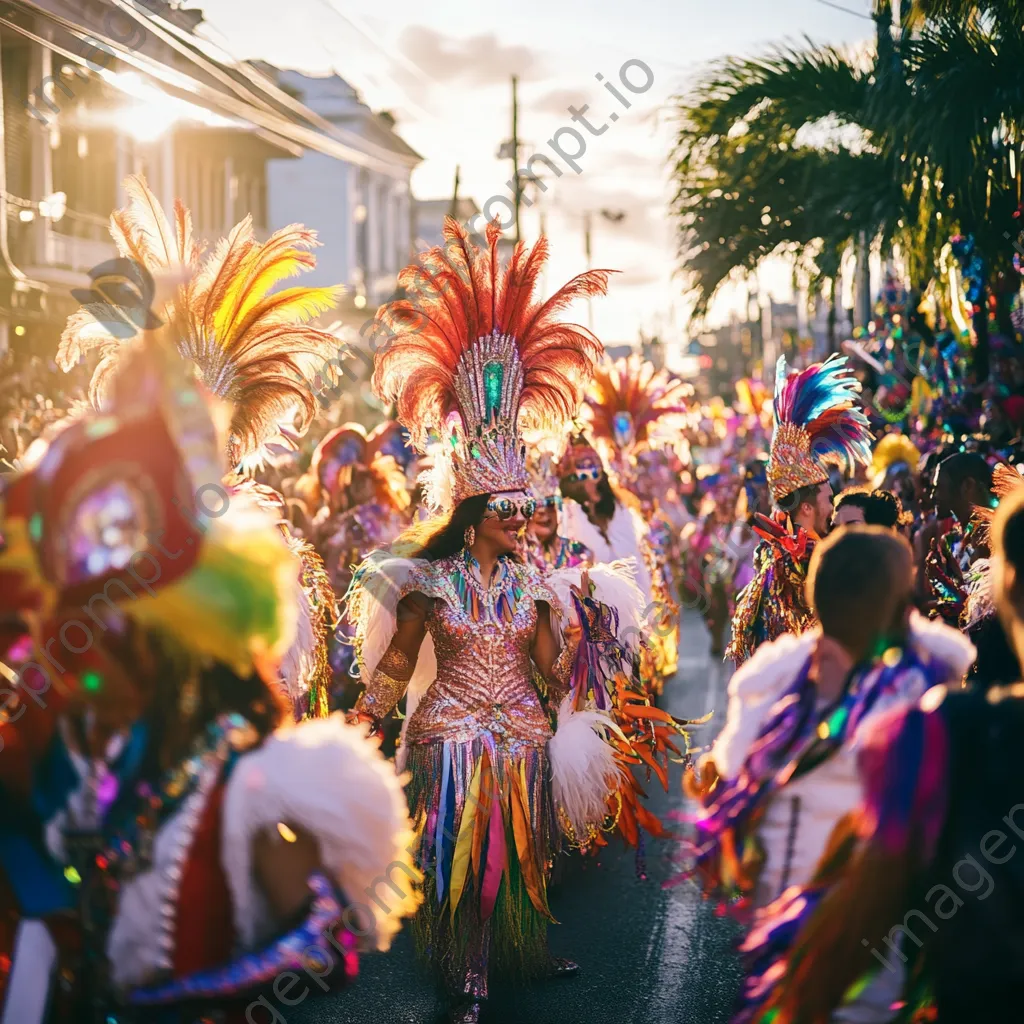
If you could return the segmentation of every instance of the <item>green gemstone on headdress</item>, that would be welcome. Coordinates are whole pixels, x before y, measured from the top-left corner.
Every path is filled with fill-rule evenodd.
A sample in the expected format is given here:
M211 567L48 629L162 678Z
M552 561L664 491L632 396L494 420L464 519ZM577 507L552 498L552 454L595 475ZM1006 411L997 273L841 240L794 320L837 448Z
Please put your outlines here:
M480 450L477 444L473 443L470 450L471 457L476 458L480 458Z
M32 540L37 542L41 539L43 531L43 518L41 514L36 513L29 519L29 533Z
M487 421L491 420L497 413L500 408L501 395L504 376L504 366L499 362L489 362L484 367L483 373L485 398L486 403L485 414Z

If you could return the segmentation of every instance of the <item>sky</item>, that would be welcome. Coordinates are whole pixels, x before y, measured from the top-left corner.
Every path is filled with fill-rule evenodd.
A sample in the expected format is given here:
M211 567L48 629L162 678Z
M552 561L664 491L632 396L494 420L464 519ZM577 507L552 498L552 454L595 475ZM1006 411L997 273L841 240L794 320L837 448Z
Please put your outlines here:
M545 154L562 173L536 162L549 187L522 219L522 237L532 241L544 225L553 251L546 283L551 290L585 268L584 219L592 212L592 266L618 270L607 297L593 302L593 327L607 346L633 342L641 329L675 341L684 333L688 309L675 253L674 228L668 214L672 97L684 91L706 63L727 55L754 55L780 43L857 44L874 33L867 0L711 0L522 0L505 5L459 0L386 0L378 4L328 0L191 0L207 17L203 32L237 58L256 58L310 73L338 72L374 110L387 109L397 118L397 131L425 158L412 177L413 195L422 199L451 196L456 166L460 167L460 193L484 205L493 194L507 195L512 162L497 159L498 148L511 134L511 75L519 76L519 133L524 155ZM760 283L779 300L788 299L788 274L777 266L767 270ZM742 292L728 288L712 311L712 320L727 318ZM576 137L571 128L585 141L574 169L548 145L551 139L570 157L581 149ZM569 107L583 107L594 134L572 120ZM626 214L616 225L601 217L601 209ZM638 90L630 93L620 73ZM613 84L622 100L605 89ZM490 212L506 213L498 202Z

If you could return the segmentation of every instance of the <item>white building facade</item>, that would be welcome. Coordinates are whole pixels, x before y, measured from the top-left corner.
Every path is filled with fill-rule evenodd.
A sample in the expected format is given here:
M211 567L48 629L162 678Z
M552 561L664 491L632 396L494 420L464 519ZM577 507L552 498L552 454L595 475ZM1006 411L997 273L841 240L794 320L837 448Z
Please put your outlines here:
M413 210L409 177L421 158L394 130L394 121L387 113L375 113L361 100L356 90L337 75L315 77L292 71L277 72L278 85L334 127L337 136L354 154L348 161L310 150L297 159L269 160L267 167L267 204L269 224L273 230L297 221L316 228L322 245L317 251L317 269L305 277L306 283L323 285L344 284L349 291L341 311L356 319L367 316L395 292L398 271L409 262L413 247Z

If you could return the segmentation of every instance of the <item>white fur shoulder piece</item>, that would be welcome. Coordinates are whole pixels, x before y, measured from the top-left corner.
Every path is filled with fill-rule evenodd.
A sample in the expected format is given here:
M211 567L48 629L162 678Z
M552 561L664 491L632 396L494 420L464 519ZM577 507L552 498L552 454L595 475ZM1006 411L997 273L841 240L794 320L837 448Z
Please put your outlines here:
M636 559L629 558L607 563L598 563L589 568L589 577L594 587L594 595L597 600L615 610L619 621L619 639L633 650L637 648L644 632L643 614L644 608L643 596L635 581L636 569ZM579 567L569 567L552 571L545 576L545 580L555 593L564 609L572 608L571 587L580 585L583 569ZM560 622L554 622L560 634Z
M976 648L963 633L939 621L929 620L913 611L910 622L910 633L913 644L920 650L941 662L949 668L950 675L946 682L959 682L970 668L977 656Z
M267 939L276 928L253 877L252 846L256 834L283 822L317 837L322 864L352 905L357 905L361 927L368 926L372 914L374 931L370 937L378 949L387 949L403 918L416 911L419 876L409 854L414 839L401 779L361 728L347 726L338 714L327 719L307 721L273 734L256 750L241 757L227 784L223 814L222 862L231 888L236 928L247 948Z
M750 749L774 704L794 680L811 653L821 632L815 629L800 635L787 634L758 648L754 655L733 675L728 687L728 707L726 723L713 746L711 756L720 775L731 780L739 773Z

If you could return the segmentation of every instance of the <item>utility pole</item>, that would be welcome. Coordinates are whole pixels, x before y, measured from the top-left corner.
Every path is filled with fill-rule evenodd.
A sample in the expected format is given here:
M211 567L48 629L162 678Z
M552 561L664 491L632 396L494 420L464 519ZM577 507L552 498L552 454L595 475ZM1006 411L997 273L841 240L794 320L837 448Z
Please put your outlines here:
M511 80L512 90L512 125L511 156L513 164L514 203L515 217L515 239L517 243L521 240L520 227L520 210L522 191L519 169L518 153L519 149L518 126L518 103L517 92L518 80L517 76L512 76Z
M454 219L458 219L458 204L460 180L460 165L456 164L453 193L449 211L449 215Z
M584 234L586 266L587 272L592 269L591 223L591 214L589 210L584 213ZM593 312L592 297L588 297L588 326L591 331L593 330Z

